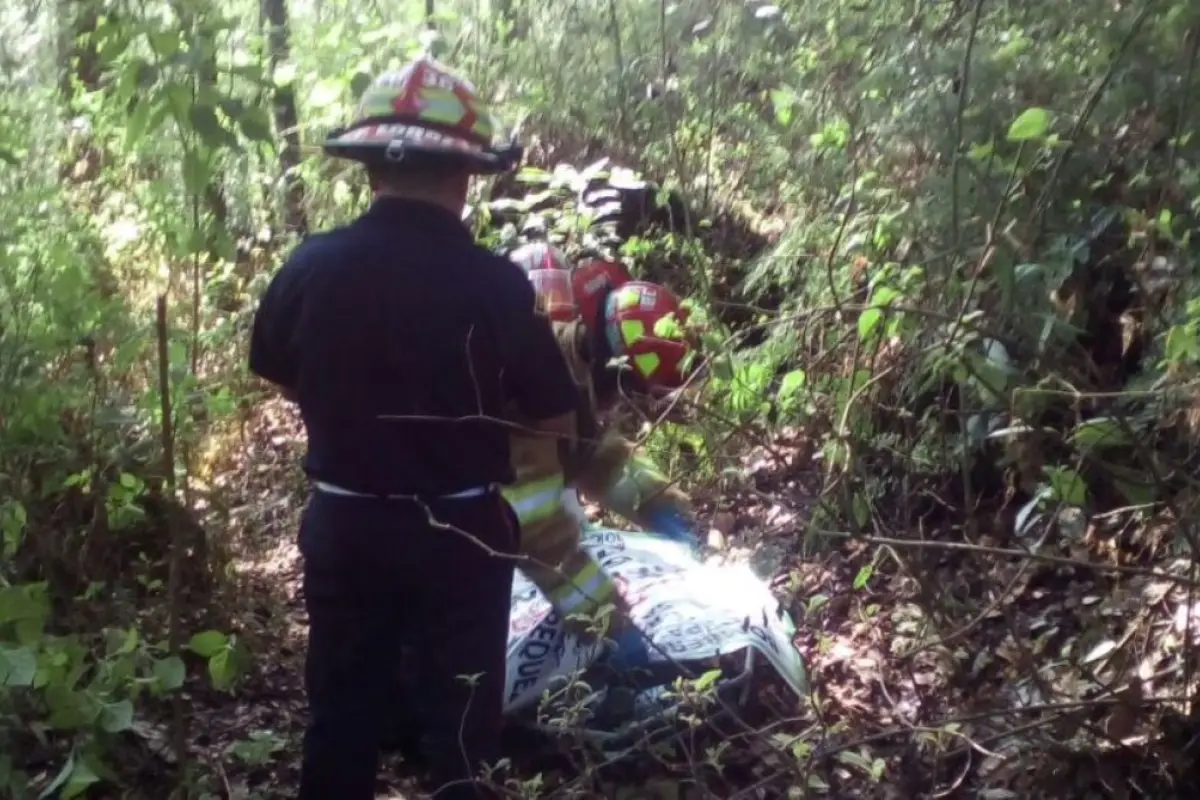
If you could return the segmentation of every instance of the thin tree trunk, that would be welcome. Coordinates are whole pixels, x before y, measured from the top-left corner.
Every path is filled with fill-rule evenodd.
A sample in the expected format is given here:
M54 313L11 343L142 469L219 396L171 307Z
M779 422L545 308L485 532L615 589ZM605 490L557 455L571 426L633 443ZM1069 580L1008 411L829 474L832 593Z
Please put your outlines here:
M275 126L284 141L280 150L280 165L285 187L285 210L284 221L287 229L302 236L307 234L309 227L304 203L305 187L299 168L301 162L297 107L293 83L274 88L273 111ZM278 65L290 59L290 22L286 0L260 0L260 13L267 27L268 49L268 76L273 78Z

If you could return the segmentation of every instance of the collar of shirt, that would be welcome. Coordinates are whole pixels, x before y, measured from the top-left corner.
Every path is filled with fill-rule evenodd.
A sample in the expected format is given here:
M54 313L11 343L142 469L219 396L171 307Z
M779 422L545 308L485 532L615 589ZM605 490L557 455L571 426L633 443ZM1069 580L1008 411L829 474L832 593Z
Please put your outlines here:
M433 203L404 198L385 196L374 200L364 216L365 220L386 223L390 226L400 224L441 236L450 236L467 241L473 241L471 232L461 220L448 210Z

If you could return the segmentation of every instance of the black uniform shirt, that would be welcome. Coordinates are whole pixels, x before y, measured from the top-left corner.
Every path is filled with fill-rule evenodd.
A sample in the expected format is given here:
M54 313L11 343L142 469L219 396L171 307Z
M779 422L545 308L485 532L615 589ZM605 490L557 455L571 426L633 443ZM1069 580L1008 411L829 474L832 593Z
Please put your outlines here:
M255 316L250 351L250 370L294 394L309 437L305 469L311 478L361 493L442 495L493 482L514 481L508 441L513 429L497 421L513 402L528 418L545 419L575 410L576 387L547 320L536 313L534 290L519 266L476 245L466 227L451 212L430 204L385 197L351 225L310 237L297 248L267 288Z

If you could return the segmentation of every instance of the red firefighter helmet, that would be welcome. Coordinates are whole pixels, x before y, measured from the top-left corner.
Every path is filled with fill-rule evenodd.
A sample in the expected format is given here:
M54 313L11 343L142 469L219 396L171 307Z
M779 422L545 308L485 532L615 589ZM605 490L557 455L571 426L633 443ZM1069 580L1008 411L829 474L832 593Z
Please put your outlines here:
M365 162L439 162L461 164L474 174L490 174L511 170L519 163L522 151L515 142L499 146L495 141L495 123L490 112L470 82L456 75L429 55L422 55L400 70L383 74L374 80L362 95L355 120L349 127L333 131L323 146L329 155Z
M562 252L544 242L533 242L522 246L510 253L509 258L523 269L533 285L543 309L553 321L570 321L578 317L578 311L573 290L569 263Z
M631 281L632 277L624 265L619 262L596 258L590 258L579 263L572 273L572 284L575 301L584 324L589 326L596 325L599 320L600 303L610 291Z
M606 302L604 315L605 333L614 357L626 356L635 374L651 387L674 389L682 385L686 376L685 360L692 349L684 333L688 312L671 292L664 287L644 281L630 281L611 292Z

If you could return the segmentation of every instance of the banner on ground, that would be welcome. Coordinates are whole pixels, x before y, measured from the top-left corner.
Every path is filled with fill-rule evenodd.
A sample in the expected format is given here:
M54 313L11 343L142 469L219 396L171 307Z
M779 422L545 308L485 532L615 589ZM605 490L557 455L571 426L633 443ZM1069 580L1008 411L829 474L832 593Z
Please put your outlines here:
M582 543L617 583L630 606L633 620L656 646L650 648L650 662L703 660L753 647L799 696L807 691L804 665L792 642L793 629L789 617L778 615L778 603L767 585L745 565L710 564L699 561L685 545L648 534L596 528L584 531ZM534 584L518 571L514 584L511 607L505 705L509 714L536 705L547 687L589 667L601 656L603 644L586 645L565 632L558 616Z

